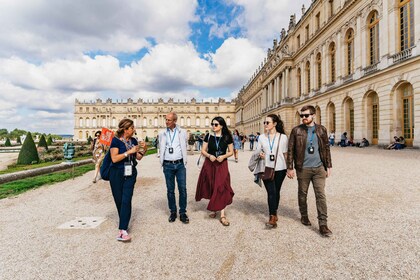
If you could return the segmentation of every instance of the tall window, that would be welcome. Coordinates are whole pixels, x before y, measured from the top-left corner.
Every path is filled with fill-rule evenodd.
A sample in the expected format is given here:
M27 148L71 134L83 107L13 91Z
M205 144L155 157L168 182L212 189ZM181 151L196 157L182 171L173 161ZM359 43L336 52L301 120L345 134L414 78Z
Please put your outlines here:
M354 33L353 29L351 29L347 31L346 40L346 49L347 47L346 54L346 74L349 75L353 73L354 52Z
M309 26L308 24L305 28L305 41L308 42L309 40Z
M298 85L297 83L298 92L298 96L300 97L302 93L301 82L301 70L302 69L298 68L297 73L297 79Z
M403 133L405 139L406 137L406 140L410 140L414 138L414 109L413 94L411 86L406 85L403 89L402 99L403 107Z
M331 81L333 84L336 80L336 65L335 56L336 52L335 47L335 43L331 43L330 46L329 50L330 54L330 67Z
M400 41L400 50L402 51L412 47L414 44L414 0L400 0L399 7L399 19Z
M333 0L329 0L329 13L330 17L332 17L334 13L334 2Z
M378 111L379 106L378 97L376 93L372 99L372 138L374 139L378 139L379 121L379 109Z
M320 89L322 85L322 66L321 61L322 63L321 53L318 53L316 57L317 69L317 88Z
M316 31L319 30L320 26L320 13L317 13L315 19L315 25Z
M373 11L369 19L368 30L369 28L369 61L370 65L376 64L379 60L379 22L378 13L377 11Z
M300 35L298 35L297 38L297 49L301 48L300 47Z
M311 90L311 82L310 75L311 73L310 68L310 64L308 61L306 64L306 74L307 78L306 76L307 84L307 92L308 94Z

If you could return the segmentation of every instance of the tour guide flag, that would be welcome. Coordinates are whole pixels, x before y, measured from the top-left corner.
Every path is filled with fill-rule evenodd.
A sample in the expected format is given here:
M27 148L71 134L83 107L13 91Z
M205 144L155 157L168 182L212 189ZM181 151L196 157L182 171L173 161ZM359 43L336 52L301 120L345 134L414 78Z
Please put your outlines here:
M101 134L100 137L99 142L107 146L110 146L113 138L114 137L114 133L113 131L106 128L102 128Z

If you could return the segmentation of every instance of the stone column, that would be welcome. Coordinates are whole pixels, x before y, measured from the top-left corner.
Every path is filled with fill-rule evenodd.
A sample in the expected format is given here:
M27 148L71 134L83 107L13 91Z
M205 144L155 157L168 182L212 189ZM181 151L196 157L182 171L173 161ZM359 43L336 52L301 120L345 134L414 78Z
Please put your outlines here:
M338 33L337 31L336 42L336 78L337 80L342 77L343 69L343 64L342 58L346 56L345 55L342 45L342 35L340 30Z

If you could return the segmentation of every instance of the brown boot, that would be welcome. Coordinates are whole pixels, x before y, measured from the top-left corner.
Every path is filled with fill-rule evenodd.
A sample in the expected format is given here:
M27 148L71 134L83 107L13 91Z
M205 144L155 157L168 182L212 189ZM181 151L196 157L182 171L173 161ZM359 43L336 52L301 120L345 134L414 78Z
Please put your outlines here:
M275 221L277 222L278 221L278 217L276 213L274 216L275 216Z
M276 228L277 226L276 218L275 215L270 215L269 221L266 224L267 227Z

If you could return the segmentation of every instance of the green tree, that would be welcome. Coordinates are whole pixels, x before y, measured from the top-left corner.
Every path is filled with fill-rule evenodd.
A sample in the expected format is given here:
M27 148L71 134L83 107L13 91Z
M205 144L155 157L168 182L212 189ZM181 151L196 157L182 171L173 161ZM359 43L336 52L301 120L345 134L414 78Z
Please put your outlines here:
M11 147L11 145L12 147L11 142L9 138L6 138L5 145L7 147Z
M0 138L8 137L8 130L6 129L0 129Z
M18 144L22 144L21 141L21 139L19 135L16 139L16 140Z
M146 135L145 142L149 142L149 140L147 136Z
M27 134L27 131L24 130L20 130L16 128L14 130L9 133L10 137L10 138L14 139L18 137L20 137L20 135L24 135Z
M45 147L46 149L47 150L48 150L48 146L44 135L41 135L41 137L38 144L38 147Z
M38 163L39 162L39 158L37 150L31 134L29 131L26 136L26 138L23 144L18 157L17 164L30 164L34 162Z
M52 136L50 135L47 140L47 145L50 145L48 146L52 145L53 141L52 140Z

